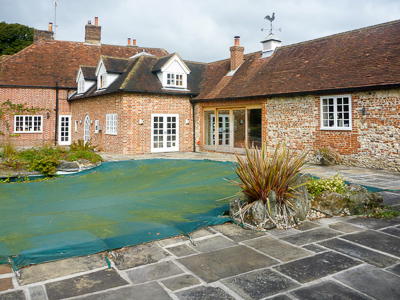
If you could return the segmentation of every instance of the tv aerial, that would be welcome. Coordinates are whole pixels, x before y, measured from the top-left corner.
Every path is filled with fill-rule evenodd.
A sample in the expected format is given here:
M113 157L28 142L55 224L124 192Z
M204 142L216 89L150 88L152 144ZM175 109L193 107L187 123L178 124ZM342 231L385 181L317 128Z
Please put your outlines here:
M55 9L54 14L54 40L56 36L56 29L58 26L56 22L57 22L57 12L58 2L56 1L53 2L54 4Z
M275 13L273 13L272 16L271 16L268 15L263 18L267 20L271 23L270 24L269 34L272 34L273 30L275 30L273 26L273 24L272 24L275 19ZM261 31L267 30L269 29L261 28ZM280 27L279 29L276 29L280 32L282 31Z

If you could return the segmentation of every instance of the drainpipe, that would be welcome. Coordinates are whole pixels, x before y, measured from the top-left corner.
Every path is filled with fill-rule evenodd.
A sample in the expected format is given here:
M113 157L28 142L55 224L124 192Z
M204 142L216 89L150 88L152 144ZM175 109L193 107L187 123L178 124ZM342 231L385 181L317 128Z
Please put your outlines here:
M55 146L57 145L58 133L58 126L59 108L59 93L58 82L56 82L56 103L55 114L56 112L55 119Z
M192 118L193 134L193 152L196 152L195 131L195 104L193 100L193 95L190 95L190 102L192 105Z

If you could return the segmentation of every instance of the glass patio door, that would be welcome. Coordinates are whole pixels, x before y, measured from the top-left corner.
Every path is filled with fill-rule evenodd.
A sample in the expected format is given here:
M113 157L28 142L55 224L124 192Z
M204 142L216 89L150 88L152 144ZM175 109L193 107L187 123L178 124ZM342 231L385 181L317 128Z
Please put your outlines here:
M179 151L179 114L152 114L152 119L151 152L164 152Z

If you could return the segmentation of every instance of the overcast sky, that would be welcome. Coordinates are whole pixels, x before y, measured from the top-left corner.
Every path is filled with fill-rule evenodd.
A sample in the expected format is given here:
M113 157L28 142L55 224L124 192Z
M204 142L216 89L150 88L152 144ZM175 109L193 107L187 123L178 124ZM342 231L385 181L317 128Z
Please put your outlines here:
M268 31L261 31L261 28L269 29L269 22L263 18L275 12L274 32L282 41L282 45L287 45L376 24L400 19L400 0L263 0L134 0L57 0L57 17L56 40L84 41L84 29L89 19L94 25L94 17L99 17L99 24L102 28L102 43L109 44L126 45L128 37L136 39L138 46L164 48L170 53L177 52L186 60L209 62L224 59L230 56L229 48L233 43L235 34L241 36L240 44L245 47L245 54L261 50L260 41L268 35ZM48 28L48 22L54 22L54 0L1 0L0 22L17 23L44 30Z

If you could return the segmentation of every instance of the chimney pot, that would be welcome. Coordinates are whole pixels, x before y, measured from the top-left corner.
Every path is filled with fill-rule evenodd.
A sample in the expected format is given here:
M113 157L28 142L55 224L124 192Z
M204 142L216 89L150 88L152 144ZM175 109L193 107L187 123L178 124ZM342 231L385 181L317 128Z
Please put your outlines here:
M240 46L240 41L239 43L240 39L240 36L236 36L234 37L235 39L235 46Z
M98 26L98 17L95 17L95 25Z
M91 20L88 20L88 25L91 25Z
M131 38L128 38L128 46L132 45L131 44Z
M53 31L53 23L51 22L49 22L48 31Z
M133 46L136 46L136 39L133 39L132 42Z

